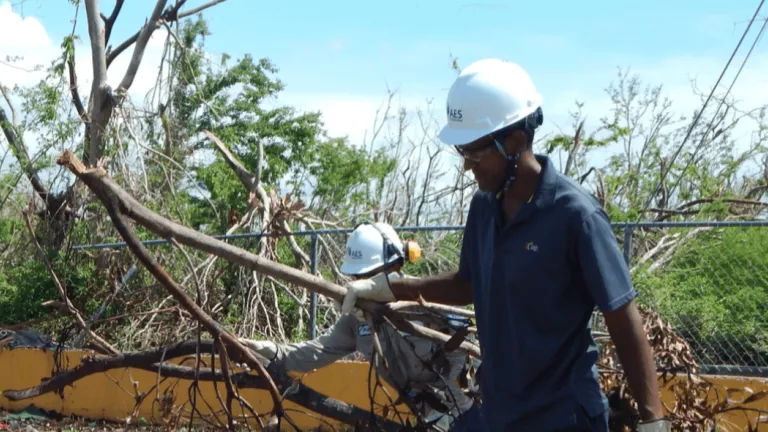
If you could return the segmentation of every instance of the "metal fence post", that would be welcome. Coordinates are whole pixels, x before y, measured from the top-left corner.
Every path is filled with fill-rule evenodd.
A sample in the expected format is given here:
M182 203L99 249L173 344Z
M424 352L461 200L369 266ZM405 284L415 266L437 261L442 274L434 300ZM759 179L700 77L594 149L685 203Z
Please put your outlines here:
M624 245L623 250L625 261L629 266L630 264L632 250L633 230L633 226L629 225L626 225L624 231Z
M314 339L316 335L317 301L317 294L314 292L310 292L309 328L308 334L310 339ZM310 265L312 274L316 276L317 270L317 259L318 237L318 233L313 233L311 236Z

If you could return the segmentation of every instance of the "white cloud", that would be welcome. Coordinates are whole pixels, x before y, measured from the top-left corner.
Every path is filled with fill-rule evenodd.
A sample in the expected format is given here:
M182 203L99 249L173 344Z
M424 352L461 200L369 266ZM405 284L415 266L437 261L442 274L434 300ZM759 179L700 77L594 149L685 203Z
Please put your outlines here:
M594 70L594 62L581 67L571 67L546 77L532 77L539 83L545 99L545 123L542 133L568 132L571 128L569 112L577 99L585 103L584 112L588 117L587 128L597 127L599 118L609 113L612 103L603 90L615 76L615 70ZM358 144L370 139L378 111L382 109L388 98L384 89L372 89L362 94L338 93L298 93L287 91L280 95L276 103L290 105L306 111L321 111L328 133L333 136L347 136L351 143ZM690 56L656 59L635 59L630 64L632 73L640 76L645 84L663 84L663 91L673 102L672 110L688 115L701 106L701 99L691 91L690 78L696 78L700 89L706 92L714 83L729 53L722 53L722 57L708 56ZM33 17L22 17L13 11L8 1L3 1L0 6L0 52L9 55L24 55L24 61L18 64L21 68L29 68L36 64L46 64L58 55L60 40L52 40L40 22ZM750 60L731 94L746 108L753 108L767 102L768 88L768 54L756 55ZM434 94L421 90L411 93L401 91L393 102L392 115L400 107L410 110L426 107L426 100L434 100L429 110L436 121L430 132L434 133L444 120L443 107L445 94L453 75L446 73L442 62L437 67L434 63L430 66L438 69L434 73L446 80L445 85L433 86ZM132 98L139 98L154 86L161 58L166 32L158 31L154 35L145 53L144 60L131 90ZM82 31L82 41L76 45L76 60L80 92L84 98L89 92L92 72L90 50L86 31ZM5 85L32 84L41 77L0 63L0 79ZM389 55L408 58L424 58L424 53L435 51L431 42L425 40L403 53L395 54L385 42L380 48ZM109 82L114 88L122 78L133 52L131 47L114 62L109 71ZM744 122L739 125L739 133L746 144L755 125ZM742 60L739 55L732 64L730 73L724 78L721 87L726 88ZM343 50L347 44L343 39L327 41L330 50ZM418 140L425 133L413 124L407 137ZM563 44L559 38L543 35L537 38L551 45ZM139 26L141 22L121 24ZM413 76L416 82L424 76Z
M670 109L676 114L685 115L688 120L692 120L694 112L700 110L706 97L710 92L728 59L708 56L681 56L645 62L630 68L630 75L638 75L644 85L662 85L662 95L668 97L672 104ZM752 110L768 104L768 77L765 73L768 68L768 55L752 55L748 61L730 92L728 99L734 99L738 108L743 111ZM581 94L581 100L585 102L584 112L590 116L587 126L596 127L599 117L608 114L613 105L607 93L597 94ZM759 126L756 121L749 119L742 119L732 131L732 136L739 150L744 150L752 143L753 135ZM715 94L722 96L731 84L743 60L743 54L734 59L723 77ZM698 125L703 126L708 125L718 104L718 99L714 98L707 104L707 111L700 117ZM616 150L616 148L601 152L604 157ZM698 96L694 90L691 82L695 82ZM603 86L608 86L608 81Z
M644 85L663 85L662 93L672 101L672 110L689 118L694 111L700 109L702 102L701 96L694 94L691 85L691 79L695 78L701 92L708 93L723 68L725 59L703 56L686 56L642 61L630 66L630 74L639 76ZM572 133L572 121L569 112L575 108L574 100L584 102L583 114L587 116L587 131L598 127L600 118L609 114L613 104L604 90L616 76L614 69L597 74L584 70L574 69L559 78L564 82L571 83L555 94L544 94L545 104L545 122L540 134ZM348 136L350 143L362 143L366 136L370 138L377 110L382 108L386 100L386 94L368 95L333 93L293 93L289 91L279 97L279 103L291 105L304 110L321 111L327 128L331 135ZM768 75L763 71L768 70L768 55L755 56L750 59L730 93L742 109L752 109L768 103ZM431 94L412 94L401 92L396 104L409 110L425 107L425 101L432 99L430 110L436 123L432 125L432 133L436 132L444 120L442 108L446 92ZM753 121L741 121L733 136L738 140L737 147L744 148L750 143L757 124ZM610 155L622 149L615 146L594 152L591 163L603 165ZM732 63L720 86L720 94L729 86L742 58L738 56ZM412 139L419 139L421 132L413 126L407 135ZM704 115L699 124L707 124L711 119ZM444 163L455 163L454 158L447 158ZM711 113L716 101L712 100L709 105ZM449 87L451 82L446 82L444 87Z
M44 78L46 72L39 70L32 72L37 67L47 68L52 62L61 56L61 36L52 38L38 19L33 16L22 16L15 12L8 1L1 1L0 6L0 65L0 83L8 88L17 85L23 87L32 86ZM134 103L142 104L144 95L155 85L167 32L156 30L145 49L143 59L129 92L129 96ZM75 61L79 93L85 105L89 96L93 76L91 50L86 26L81 26L80 40L75 43ZM114 88L118 86L124 75L133 53L132 46L115 59L108 70L108 84ZM36 133L25 131L23 136L31 154L36 154L40 149ZM11 101L21 116L19 98L12 96ZM7 169L13 158L7 158L2 169ZM138 29L144 22L122 24L134 24ZM86 14L81 7L81 16ZM62 147L68 145L61 142ZM53 171L59 171L58 166ZM53 152L60 151L54 148Z
M348 141L354 145L369 143L374 130L375 123L380 122L384 115L387 107L387 95L384 91L377 95L365 94L319 93L297 93L285 92L275 101L275 105L290 105L301 111L321 111L322 119L330 136L341 137L347 137ZM399 108L404 108L410 113L409 120L413 120L412 116L416 109L428 109L426 98L415 95L404 95L400 96L396 94L391 103L388 116L396 116ZM417 128L409 128L414 130L407 136L416 140L421 131L416 131ZM395 121L389 121L387 125L390 131L397 127Z
M33 68L41 65L45 67L61 55L60 39L52 40L43 25L33 16L22 17L14 11L8 0L0 3L0 51L3 55L0 65L0 78L3 85L10 87L16 85L26 86L34 84L44 76L44 72L29 73ZM161 60L163 46L167 33L163 31L155 31L147 46L142 62L129 93L134 98L142 96L154 86ZM91 50L86 28L84 27L80 39L75 46L75 59L79 90L82 97L86 98L89 93L93 75ZM133 46L122 53L108 68L108 83L114 88L118 86L124 75L133 53ZM137 30L144 22L121 23L125 25L134 24ZM16 56L23 57L14 61ZM6 56L12 58L7 61Z
M0 78L3 85L11 87L17 84L29 84L35 80L29 78L33 75L29 73L36 65L45 62L55 54L54 46L42 24L33 17L22 17L13 11L10 3L6 1L0 4L0 56Z
M335 39L337 40L332 40L328 45L329 50L333 52L337 52L343 50L347 45L347 44L346 40L340 39Z
M301 111L320 111L328 134L333 137L346 137L349 143L356 146L363 145L370 146L373 133L384 117L388 98L386 92L376 95L335 94L319 93L295 93L287 92L278 98L275 105L290 105ZM375 147L397 141L399 132L398 111L402 108L406 110L406 128L402 135L403 142L400 157L409 157L412 163L417 164L411 168L424 175L428 166L424 165L429 154L439 147L433 146L437 142L436 135L442 125L443 115L443 104L429 101L433 98L424 95L396 93L391 102L388 115L389 119L376 137ZM449 147L444 147L436 159L436 171L448 174L434 181L434 187L439 188L449 185L454 181L453 167L459 164L457 155ZM421 144L432 146L416 148Z

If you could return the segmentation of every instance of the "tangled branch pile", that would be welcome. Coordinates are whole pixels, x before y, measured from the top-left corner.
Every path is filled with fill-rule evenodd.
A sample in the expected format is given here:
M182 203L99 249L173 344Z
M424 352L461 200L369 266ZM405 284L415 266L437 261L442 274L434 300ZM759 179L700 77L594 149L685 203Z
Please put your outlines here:
M690 344L676 333L670 324L666 322L653 310L642 310L644 327L653 348L660 379L660 388L669 390L676 396L672 406L664 405L675 430L686 431L700 431L729 430L724 414L738 411L744 414L749 426L749 431L756 431L759 424L768 424L768 412L745 406L768 396L768 392L762 391L753 394L750 388L727 389L724 393L711 381L699 374L699 367L693 355ZM609 399L611 411L611 431L626 432L635 430L639 419L636 402L631 396L626 378L618 362L613 341L606 341L598 365L600 372L600 382ZM745 391L746 396L736 399L734 394Z
M104 204L113 222L131 250L151 273L215 339L206 345L199 341L173 346L168 357L197 353L195 368L162 363L170 348L144 352L122 354L114 351L111 356L91 356L73 370L61 372L34 389L5 392L5 396L17 400L55 391L90 374L115 368L131 366L159 372L162 376L194 379L195 385L201 379L222 380L227 386L226 404L220 399L230 429L243 417L261 419L264 415L256 413L239 394L239 388L252 387L268 389L275 405L270 416L279 424L283 418L296 427L282 407L282 395L312 410L344 422L387 430L409 430L413 427L408 419L402 419L399 424L375 415L373 403L368 414L358 409L319 394L295 381L282 371L263 369L263 359L257 359L229 332L209 316L183 292L181 288L154 260L136 236L134 226L127 222L128 218L156 233L170 239L173 244L190 246L262 274L282 279L338 300L343 299L343 288L294 268L275 263L163 218L144 207L113 182L102 168L86 169L72 153L68 151L58 160L81 179ZM677 396L674 405L666 407L676 428L682 430L711 430L722 421L722 414L737 411L743 411L749 418L750 427L768 420L760 410L744 406L768 396L765 392L750 394L737 401L731 396L742 389L727 389L723 396L714 384L698 374L698 366L692 354L690 345L653 311L646 311L643 316L645 328L654 349L662 381ZM608 340L600 358L601 384L608 394L612 410L612 431L634 430L638 420L636 403L630 395L626 379L617 362L613 344ZM362 301L360 306L372 316L383 318L400 330L444 344L450 340L449 336L409 322L396 307ZM220 355L220 367L216 368L214 363L201 369L201 349ZM258 380L249 374L233 372L234 362L243 362L259 371ZM385 418L391 408L398 416L396 398L388 394L389 406L382 408ZM465 341L459 348L479 358L479 349ZM239 417L232 414L235 402L252 414ZM375 386L384 389L377 377Z

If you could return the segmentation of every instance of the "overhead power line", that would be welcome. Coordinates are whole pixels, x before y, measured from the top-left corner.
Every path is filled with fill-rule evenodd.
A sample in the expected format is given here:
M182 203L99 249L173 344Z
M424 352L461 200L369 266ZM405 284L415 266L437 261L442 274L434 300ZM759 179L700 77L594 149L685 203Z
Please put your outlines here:
M693 121L680 145L669 162L666 169L662 171L660 179L653 192L647 200L641 212L638 213L638 218L642 217L661 188L667 173L672 169L675 160L687 142L710 101L733 60L752 26L757 18L763 5L766 0L761 0L747 26L719 76L711 91ZM759 34L755 41L759 40L760 34Z
M715 112L712 117L712 119L704 132L700 141L697 145L685 166L683 172L687 170L690 165L695 159L699 151L702 147L708 135L712 130L717 119L717 116L725 102L726 98L730 93L744 68L754 49L759 42L768 26L768 18L764 18L762 26L754 40L741 65L725 94L721 99ZM671 195L678 185L682 177L680 176L667 194Z

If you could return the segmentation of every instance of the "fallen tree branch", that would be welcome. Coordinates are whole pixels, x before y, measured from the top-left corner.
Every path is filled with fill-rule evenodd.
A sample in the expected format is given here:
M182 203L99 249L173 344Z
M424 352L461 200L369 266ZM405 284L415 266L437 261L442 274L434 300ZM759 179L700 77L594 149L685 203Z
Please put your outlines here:
M55 273L50 262L44 252L36 236L27 212L25 211L23 216L33 242L41 259L44 263L46 268L62 298L65 307L64 310L72 316L73 316L80 327L85 330L90 339L97 343L100 347L108 352L117 354L119 351L106 341L94 333L89 327L76 307L70 301L66 290Z
M214 320L199 306L185 294L183 289L158 265L138 238L126 219L121 207L113 195L96 193L106 208L114 225L123 238L130 249L150 272L186 310L190 312L214 337L220 338L229 346L233 347L237 353L239 358L243 359L251 367L257 370L269 383L269 391L274 403L274 409L273 414L279 418L283 416L283 411L280 394L260 361L254 356L252 352L239 342L239 340ZM98 167L87 171L84 165L70 152L64 155L68 155L72 158L70 168L79 177L99 173L90 178L99 178L106 175L103 169ZM93 191L93 186L87 183Z
M70 370L62 371L35 387L22 390L6 390L2 395L12 401L18 401L43 395L63 388L91 375L121 368L134 368L156 373L166 378L171 378L211 382L225 380L225 374L221 369L201 368L197 372L194 367L182 366L167 362L178 358L195 355L198 345L197 340L190 340L146 351L129 352L112 355L96 355L85 357L79 365ZM294 379L283 370L275 365L270 365L268 369L286 399L324 416L349 424L361 424L367 422L371 413L360 408L326 396ZM263 376L242 372L232 372L232 382L239 388L246 388L268 390L269 384ZM399 431L401 426L392 420L376 419L385 431ZM211 352L214 343L212 340L201 340L199 346L201 352ZM268 361L259 355L255 354L263 363Z
M69 149L57 160L58 164L66 167L88 186L105 205L112 216L113 212L120 218L124 215L129 217L155 234L167 238L174 238L180 243L220 257L241 266L288 282L341 302L346 294L346 289L322 278L267 259L159 216L145 207L111 180L102 168L87 169ZM451 337L440 332L408 322L395 311L375 302L359 299L355 305L370 313L383 313L389 317L399 330L442 344L448 341ZM476 358L481 358L480 350L475 346L465 341L458 349ZM129 246L133 250L146 250L142 244L136 240L135 244ZM167 279L167 274L158 268ZM121 233L124 237L131 232ZM189 303L194 307L190 299Z
M390 303L389 308L396 311L411 309L420 309L422 308L440 314L452 314L470 318L475 318L475 313L471 310L435 303L428 302L421 300L423 301L401 301Z

